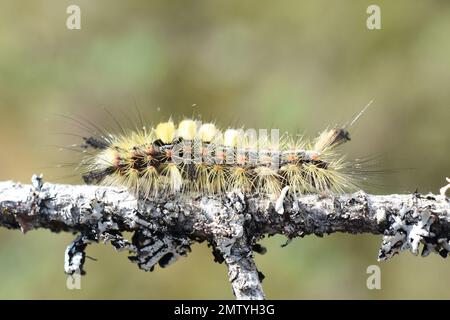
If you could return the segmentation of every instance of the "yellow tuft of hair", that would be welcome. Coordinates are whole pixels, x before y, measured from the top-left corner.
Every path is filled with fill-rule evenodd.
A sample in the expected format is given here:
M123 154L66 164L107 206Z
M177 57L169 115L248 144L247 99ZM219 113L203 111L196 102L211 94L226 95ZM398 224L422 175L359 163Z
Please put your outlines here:
M227 185L227 176L225 167L218 164L214 164L209 171L208 180L210 184L210 192L214 194L222 193L222 192L226 191Z
M236 189L241 190L244 192L249 192L252 190L253 186L252 180L248 169L242 166L235 166L230 168L229 173L229 186L228 191L232 191Z
M161 181L160 183L161 178L158 173L156 167L151 165L148 165L144 170L143 172L140 180L141 184L141 191L144 198L145 199L147 199L152 196L156 196L158 193L160 187Z
M127 171L123 178L122 184L128 189L131 190L137 194L139 194L140 190L139 176L139 172L137 169L131 168L127 170Z
M208 170L208 166L204 163L200 163L195 165L195 173L194 186L194 190L200 193L209 193L210 191L209 175Z
M196 122L192 120L188 119L181 121L178 126L178 136L185 140L194 140L196 134L197 128Z
M174 123L170 120L167 122L159 123L156 128L155 132L157 139L160 139L163 143L168 144L172 142L174 138L175 132L175 127Z
M215 125L211 123L205 123L207 124L203 124L199 129L198 136L201 141L207 143L211 142L215 137L217 133L217 130Z
M119 155L118 151L115 150L111 148L107 148L99 153L95 158L89 159L91 163L90 164L92 167L92 169L105 169L113 165L115 158Z
M179 169L175 163L168 163L163 169L161 173L163 177L166 181L168 188L171 193L175 193L180 191L183 185L183 180L182 175Z
M261 166L254 169L256 175L255 180L255 186L258 191L262 193L267 194L279 195L281 191L281 186L280 177L276 171L269 167Z
M229 129L224 132L223 142L225 147L230 147L234 148L239 146L242 142L242 133L235 129Z
M308 182L304 176L304 171L300 163L290 163L283 166L280 170L286 180L287 185L289 185L292 191L300 194L309 191L310 187Z

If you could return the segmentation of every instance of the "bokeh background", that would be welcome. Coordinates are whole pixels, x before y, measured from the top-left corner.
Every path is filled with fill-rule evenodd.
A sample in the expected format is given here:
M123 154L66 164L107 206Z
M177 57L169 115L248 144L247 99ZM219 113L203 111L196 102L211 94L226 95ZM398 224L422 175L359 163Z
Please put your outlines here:
M125 124L140 109L150 124L172 116L177 119L194 114L223 126L240 125L256 128L277 128L313 135L325 127L350 120L371 98L375 102L352 131L354 139L341 150L351 156L378 155L377 168L387 170L368 191L378 193L437 192L450 172L450 40L450 2L413 0L377 1L175 1L1 0L0 8L0 180L13 180L28 183L32 174L42 172L47 181L80 184L71 167L56 170L53 165L77 161L78 154L58 152L58 146L72 144L77 140L60 132L77 132L76 125L59 115L82 116L102 126L111 126L112 120L103 109L108 109ZM192 299L233 298L224 265L215 264L209 248L204 244L194 245L192 254L168 268L146 273L127 261L127 253L116 253L110 246L92 245L87 252L98 261L86 260L87 275L81 279L82 290L67 290L63 267L63 252L74 236L69 234L52 234L45 230L32 231L26 234L1 229L0 234L0 298L50 298L77 299L81 298ZM436 255L423 259L406 252L386 263L377 263L376 258L380 236L339 234L321 238L311 237L295 240L285 248L279 247L287 240L279 236L264 240L268 253L255 259L266 277L263 284L268 297L281 299L342 298L450 298L450 269L447 261ZM382 30L369 31L366 27L366 7L374 3L381 7ZM366 267L373 264L379 265L382 273L382 290L366 289ZM82 30L66 29L66 7L74 3L81 7Z

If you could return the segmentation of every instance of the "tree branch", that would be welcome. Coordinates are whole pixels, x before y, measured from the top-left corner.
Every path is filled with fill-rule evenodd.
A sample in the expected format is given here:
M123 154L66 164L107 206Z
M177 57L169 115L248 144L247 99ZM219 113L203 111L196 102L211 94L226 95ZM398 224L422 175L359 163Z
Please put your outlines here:
M264 253L265 249L256 242L266 235L283 234L290 239L312 234L319 236L335 232L383 234L383 239L378 256L379 260L385 260L406 249L417 255L421 246L423 257L434 251L445 258L450 250L450 200L444 195L421 195L417 193L408 195L369 195L362 192L340 195L296 195L284 190L279 199L270 199L257 194L247 195L237 192L213 196L167 196L149 200L137 200L124 189L92 186L74 186L43 183L41 178L34 175L31 186L12 182L0 182L0 226L25 232L37 228L45 228L55 232L65 231L80 233L65 252L65 271L70 274L77 272L84 273L85 247L93 242L109 242L117 249L131 252L130 260L136 263L143 270L152 271L158 263L163 268L190 252L190 245L196 241L207 241L212 247L215 261L226 263L234 294L239 299L264 299L264 294L261 285L262 275L257 269L253 259L253 252ZM134 232L131 242L121 236L124 231Z

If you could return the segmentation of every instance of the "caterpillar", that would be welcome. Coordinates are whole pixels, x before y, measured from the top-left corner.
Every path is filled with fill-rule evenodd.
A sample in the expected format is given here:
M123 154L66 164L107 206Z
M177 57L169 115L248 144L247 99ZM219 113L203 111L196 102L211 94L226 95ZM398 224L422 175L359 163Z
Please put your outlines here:
M79 166L84 181L88 184L125 187L139 197L146 199L163 194L218 194L238 189L246 193L257 193L271 195L278 195L284 187L289 186L291 192L302 193L342 192L354 190L358 187L358 170L362 167L358 161L350 161L335 151L338 147L351 139L347 126L335 127L325 130L314 139L307 139L301 136L286 134L279 136L276 130L271 130L271 138L266 131L258 137L255 130L249 130L229 128L223 132L213 123L203 123L199 120L185 119L177 124L170 119L147 129L146 125L138 129L115 134L104 132L95 136L83 137L82 147L86 152ZM350 127L367 107L351 122Z

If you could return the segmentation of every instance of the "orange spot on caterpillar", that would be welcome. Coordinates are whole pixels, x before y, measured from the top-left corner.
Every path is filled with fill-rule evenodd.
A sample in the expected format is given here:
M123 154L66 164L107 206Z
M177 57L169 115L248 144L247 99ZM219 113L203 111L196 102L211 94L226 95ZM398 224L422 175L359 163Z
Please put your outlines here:
M237 164L241 165L245 165L247 161L247 157L244 155L240 155L242 156L238 156L237 159Z
M119 167L121 162L121 158L119 153L116 153L114 157L113 166L115 167Z
M192 152L192 147L190 146L183 146L182 151L184 152L182 153L191 154Z
M148 146L145 152L147 156L148 155L153 155L154 151L155 151L153 147L152 146Z
M272 158L270 156L266 155L265 155L261 157L260 160L261 164L266 165L272 164Z
M288 154L287 160L290 162L294 162L298 160L298 157L294 154L290 154L289 156Z
M216 154L216 158L219 160L224 160L225 158L225 153L223 152L217 152Z

